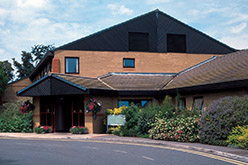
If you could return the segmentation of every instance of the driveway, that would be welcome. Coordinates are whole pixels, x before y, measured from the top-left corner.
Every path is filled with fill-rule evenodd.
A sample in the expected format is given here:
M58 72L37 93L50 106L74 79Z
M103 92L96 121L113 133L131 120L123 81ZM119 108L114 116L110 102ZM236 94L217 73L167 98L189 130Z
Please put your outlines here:
M51 140L47 139L41 140L15 139L0 139L0 164L26 164L24 165L33 164L72 164L107 165L115 165L140 164L144 165L153 164L166 164L170 165L185 164L183 165L206 164L246 164L240 161L200 152L162 146L145 144L118 142L91 141L77 140L72 141L64 139Z

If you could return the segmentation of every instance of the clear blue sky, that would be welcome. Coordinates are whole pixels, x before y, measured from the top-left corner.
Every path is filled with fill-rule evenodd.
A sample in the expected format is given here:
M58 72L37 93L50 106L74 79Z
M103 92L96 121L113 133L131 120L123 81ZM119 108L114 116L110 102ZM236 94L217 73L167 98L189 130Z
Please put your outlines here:
M54 44L56 47L88 35L103 29L122 22L132 18L151 11L157 8L175 18L205 33L234 48L241 49L248 48L248 0L169 0L91 0L0 0L0 60L11 60L13 57L20 61L20 54L22 50L30 51L32 46L36 44Z

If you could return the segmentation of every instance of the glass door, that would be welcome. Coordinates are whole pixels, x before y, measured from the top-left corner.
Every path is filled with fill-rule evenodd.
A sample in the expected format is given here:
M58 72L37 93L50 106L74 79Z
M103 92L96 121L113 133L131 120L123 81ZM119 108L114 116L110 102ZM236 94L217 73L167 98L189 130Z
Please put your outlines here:
M72 100L72 102L71 113L72 111L72 126L84 126L84 105L83 98L81 97L79 97Z
M51 128L53 128L54 124L54 105L51 99L41 98L41 100L40 105L41 103L40 110L40 125L43 126L47 126Z

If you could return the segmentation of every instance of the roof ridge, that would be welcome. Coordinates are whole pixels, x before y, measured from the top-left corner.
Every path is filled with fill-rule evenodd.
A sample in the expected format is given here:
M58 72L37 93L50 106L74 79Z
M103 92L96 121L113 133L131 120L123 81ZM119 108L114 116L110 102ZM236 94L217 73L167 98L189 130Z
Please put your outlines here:
M187 72L200 66L207 63L212 61L218 58L218 56L214 56L210 58L199 63L192 66L181 71L176 74L176 76L180 75Z
M99 81L108 87L113 90L117 90L111 86L103 81L99 78L97 78L98 80Z
M100 78L101 79L106 78L112 76L110 73L106 73L108 74L104 74L97 77L97 79Z
M61 73L57 73L51 72L51 75L60 75L68 77L73 77L80 78L93 79L97 80L97 78L91 77L80 76L74 75L70 75Z
M161 90L162 89L169 83L173 80L175 76L171 76L173 77L168 81L169 80L165 80L158 86L158 90Z
M153 75L155 76L156 75L161 75L172 76L178 74L176 73L163 73L149 72L109 72L110 75L150 75L148 76Z

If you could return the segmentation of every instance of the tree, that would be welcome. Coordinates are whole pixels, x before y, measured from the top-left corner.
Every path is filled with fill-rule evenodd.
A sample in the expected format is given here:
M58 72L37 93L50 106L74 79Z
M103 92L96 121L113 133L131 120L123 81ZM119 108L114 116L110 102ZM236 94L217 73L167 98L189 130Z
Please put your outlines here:
M34 45L32 48L31 52L23 51L22 50L21 57L21 63L15 60L15 58L13 58L13 63L17 70L17 80L25 78L29 76L35 67L41 60L45 55L47 52L48 51L52 51L55 47L52 45L45 45L39 44L41 45Z
M36 66L38 64L48 51L50 51L54 50L55 47L52 45L44 45L40 44L42 45L34 45L32 48L31 54L34 55L34 65Z
M32 72L34 68L32 54L28 52L24 51L22 51L21 58L22 63L20 63L13 58L13 63L17 70L17 75L18 73L17 78L18 80L21 79L28 77L31 72Z
M8 82L10 82L13 78L13 69L11 65L12 64L7 61L7 60L5 61L0 61L0 95L1 97L4 93L7 87Z

